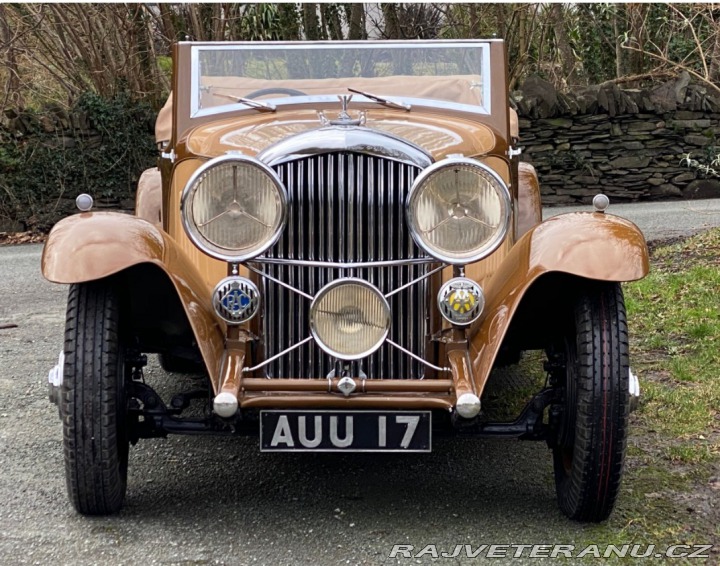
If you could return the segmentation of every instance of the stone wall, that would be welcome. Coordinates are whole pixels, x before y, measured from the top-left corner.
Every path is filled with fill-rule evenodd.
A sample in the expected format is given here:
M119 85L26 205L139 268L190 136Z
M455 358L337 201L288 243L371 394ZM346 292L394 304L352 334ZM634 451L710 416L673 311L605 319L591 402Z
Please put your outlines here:
M720 197L720 95L708 87L690 83L688 75L684 75L650 90L619 89L615 84L577 88L569 94L559 93L548 83L537 77L528 78L519 91L514 92L511 100L519 115L521 158L533 164L538 172L544 204L588 203L599 192L607 194L615 202L680 198Z
M155 164L157 156L154 140L154 114L152 110L125 99L104 100L94 95L86 95L72 109L54 108L20 111L7 109L0 114L0 231L29 230L45 231L59 219L75 211L74 200L78 193L87 192L93 196L98 208L132 209L137 181L142 171Z

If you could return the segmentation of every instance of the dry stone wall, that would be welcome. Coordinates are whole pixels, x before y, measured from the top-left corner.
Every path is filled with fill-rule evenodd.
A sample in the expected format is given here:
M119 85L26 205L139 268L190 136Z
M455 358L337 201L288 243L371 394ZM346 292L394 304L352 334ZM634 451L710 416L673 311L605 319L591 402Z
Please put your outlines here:
M519 115L521 158L533 164L537 169L541 186L543 204L587 203L600 191L616 202L686 198L720 197L720 95L706 86L691 83L686 73L676 78L651 90L622 89L614 84L578 88L568 94L559 93L547 82L537 77L529 77L519 91L514 92L511 101Z
M86 192L93 196L97 207L132 209L137 181L142 171L156 163L157 155L153 136L154 114L150 108L121 97L106 101L94 95L86 95L71 109L53 107L40 110L16 111L9 108L0 113L0 231L32 230L45 231L61 218L75 211L74 200L79 193Z

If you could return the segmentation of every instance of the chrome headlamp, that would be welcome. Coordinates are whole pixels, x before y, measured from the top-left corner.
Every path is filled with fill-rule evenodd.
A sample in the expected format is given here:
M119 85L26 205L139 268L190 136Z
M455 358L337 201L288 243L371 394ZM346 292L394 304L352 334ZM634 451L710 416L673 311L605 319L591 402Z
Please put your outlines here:
M258 160L240 155L225 155L208 161L193 174L183 192L181 203L183 225L190 238L197 247L210 256L230 262L241 262L259 255L275 243L283 230L286 216L287 200L286 191L276 173Z
M333 281L321 289L310 306L310 322L311 332L316 341L323 350L333 356L345 360L355 360L369 355L380 347L387 336L391 322L390 309L387 301L380 291L371 284L361 279L349 278Z
M408 195L407 204L407 220L413 237L418 245L428 253L446 263L460 265L475 262L493 252L505 238L510 223L511 197L507 187L501 177L489 167L475 160L466 158L449 158L434 164L423 171L416 179Z

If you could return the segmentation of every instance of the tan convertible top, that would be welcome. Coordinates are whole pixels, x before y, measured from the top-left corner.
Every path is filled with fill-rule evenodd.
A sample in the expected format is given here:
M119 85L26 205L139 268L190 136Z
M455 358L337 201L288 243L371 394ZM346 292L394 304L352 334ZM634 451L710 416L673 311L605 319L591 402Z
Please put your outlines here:
M155 131L156 142L161 143L169 141L171 136L172 128L172 115L173 93L171 92L166 102L159 112L156 120Z

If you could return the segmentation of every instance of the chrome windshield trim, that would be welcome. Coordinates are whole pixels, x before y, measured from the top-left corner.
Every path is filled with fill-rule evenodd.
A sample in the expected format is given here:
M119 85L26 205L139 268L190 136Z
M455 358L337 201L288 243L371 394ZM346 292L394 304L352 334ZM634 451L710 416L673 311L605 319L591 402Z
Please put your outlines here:
M411 106L413 110L419 110L423 108L446 110L453 110L470 114L487 116L491 114L489 105L474 105L427 98L417 98L402 96L402 101ZM301 105L316 109L318 104L332 104L337 102L337 95L333 94L318 95L298 96L272 99L272 104L281 110L284 106ZM202 109L197 107L198 101L196 93L191 93L192 109L190 115L191 119L207 116L214 116L239 111L251 112L253 108L237 108L236 104L217 106ZM353 102L362 102L384 106L381 104L361 95L356 95ZM483 97L487 88L483 83ZM387 98L400 98L394 95ZM402 113L406 110L397 110Z
M268 147L257 155L257 159L271 167L284 163L320 154L338 152L349 152L367 154L413 165L423 169L431 165L434 161L431 155L423 149L408 141L388 133L360 126L335 126L323 127L287 138Z
M333 268L348 269L384 267L410 265L416 264L435 263L438 259L428 256L427 257L380 261L350 262L335 262L316 260L300 260L285 258L278 258L256 257L246 263L289 265L307 267Z
M398 45L404 47L443 47L454 44L461 45L488 45L494 43L503 43L503 39L496 38L478 39L396 39L392 40L380 39L354 40L271 41L267 41L260 43L256 41L180 41L177 45L188 45L213 50L224 50L230 47L250 47L260 49L274 49L278 47L295 47L299 49L318 48L326 48L330 46L351 46L357 48L370 48L385 45Z

